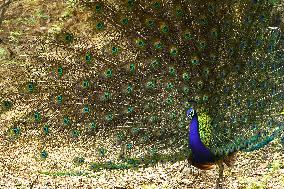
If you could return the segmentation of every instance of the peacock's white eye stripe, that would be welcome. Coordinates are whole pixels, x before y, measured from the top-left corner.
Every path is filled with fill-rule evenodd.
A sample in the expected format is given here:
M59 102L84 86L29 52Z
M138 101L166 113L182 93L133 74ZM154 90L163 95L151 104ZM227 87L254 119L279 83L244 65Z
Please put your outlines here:
M192 119L193 115L194 117L195 112L196 111L192 108L191 108L187 110L187 118Z

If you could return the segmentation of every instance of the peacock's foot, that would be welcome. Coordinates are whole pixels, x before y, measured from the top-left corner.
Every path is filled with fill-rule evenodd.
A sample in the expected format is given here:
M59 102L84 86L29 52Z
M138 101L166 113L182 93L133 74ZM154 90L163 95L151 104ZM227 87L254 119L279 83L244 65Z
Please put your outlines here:
M182 166L179 171L180 173L184 171L185 168L189 169L189 174L193 176L199 176L200 174L200 170L197 168L188 164L186 164ZM188 171L187 169L186 172Z
M223 189L223 187L221 183L217 183L215 189Z
M200 170L197 168L193 166L190 166L190 174L194 176L199 176L200 174Z

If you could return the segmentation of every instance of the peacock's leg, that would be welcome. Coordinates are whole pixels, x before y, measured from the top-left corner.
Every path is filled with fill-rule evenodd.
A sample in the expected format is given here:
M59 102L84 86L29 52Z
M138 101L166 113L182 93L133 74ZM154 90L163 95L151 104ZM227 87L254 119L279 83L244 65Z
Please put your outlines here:
M197 176L198 177L200 173L199 169L195 167L197 166L194 166L194 163L191 157L188 157L187 159L190 170L190 174L194 176Z
M219 171L219 176L216 183L216 189L222 189L223 178L223 174L224 168L223 162L219 162L221 163L218 163Z
M184 164L180 170L179 172L181 173L187 165L188 164Z

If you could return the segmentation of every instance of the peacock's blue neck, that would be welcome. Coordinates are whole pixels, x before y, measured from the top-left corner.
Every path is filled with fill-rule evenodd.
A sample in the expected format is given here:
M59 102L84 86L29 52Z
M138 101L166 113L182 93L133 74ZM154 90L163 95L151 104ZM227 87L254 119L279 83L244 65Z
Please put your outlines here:
M210 151L203 143L201 140L199 132L199 125L197 113L195 113L192 118L190 122L189 129L189 134L188 138L189 142L189 148L191 149L193 156L193 160L197 163L205 163L214 162L214 156Z

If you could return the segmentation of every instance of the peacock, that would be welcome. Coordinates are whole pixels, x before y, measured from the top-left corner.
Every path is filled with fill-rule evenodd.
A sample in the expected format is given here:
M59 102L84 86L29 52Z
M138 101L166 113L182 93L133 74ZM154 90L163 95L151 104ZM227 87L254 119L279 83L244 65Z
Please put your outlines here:
M53 160L62 161L53 156L53 151L61 147L70 149L64 152L73 163L85 169L96 171L104 169L126 169L153 166L158 163L186 160L195 167L206 170L211 169L216 165L220 166L219 178L217 182L219 188L223 175L224 163L229 166L233 163L234 155L239 151L252 151L260 149L276 138L283 136L284 94L284 37L281 31L281 14L276 7L280 2L273 0L228 0L222 1L202 0L121 0L117 1L105 0L82 0L76 4L77 11L72 22L65 23L61 30L55 33L40 33L28 50L30 60L35 63L26 67L26 78L18 83L16 91L1 94L2 100L2 113L19 105L26 107L26 113L16 120L3 136L7 144L21 140L29 140L39 144L35 157L41 161Z

